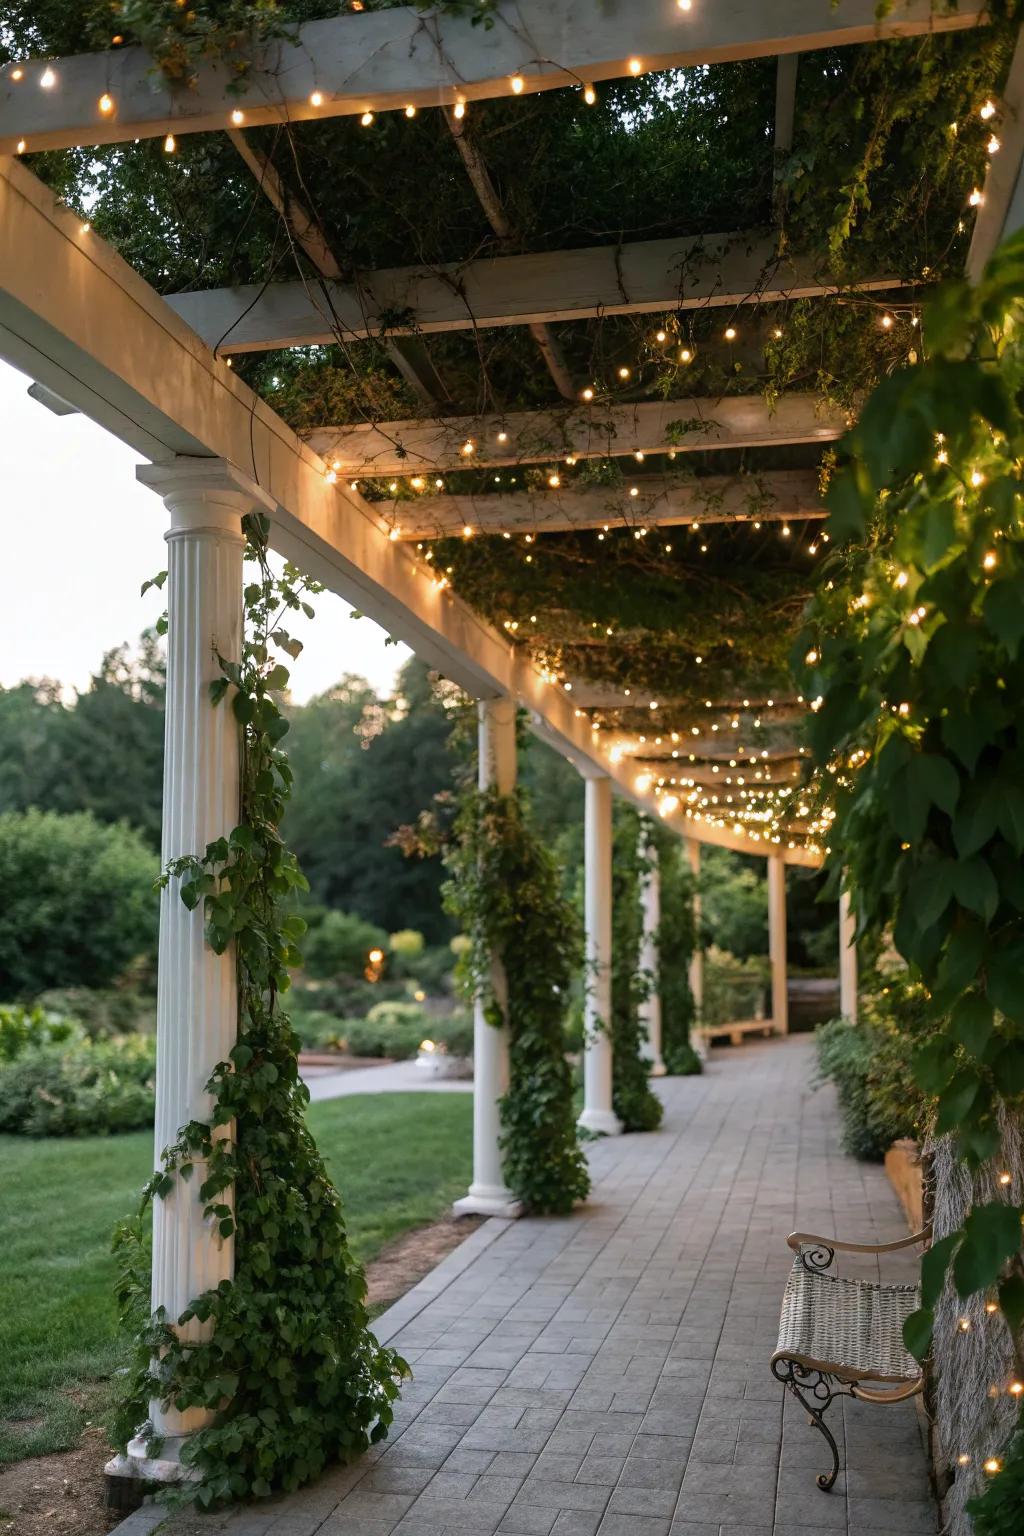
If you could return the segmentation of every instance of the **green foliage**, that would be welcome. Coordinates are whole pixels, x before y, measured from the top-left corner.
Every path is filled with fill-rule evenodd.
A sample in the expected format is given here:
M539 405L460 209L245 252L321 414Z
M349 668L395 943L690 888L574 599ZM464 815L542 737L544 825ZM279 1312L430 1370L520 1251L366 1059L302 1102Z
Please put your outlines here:
M712 943L741 960L749 956L765 956L768 948L767 884L763 859L755 860L725 849L707 847L702 850L700 879L702 928L706 943Z
M855 539L835 555L794 653L799 684L807 696L821 699L807 732L816 763L836 770L831 861L846 870L861 927L876 931L891 921L895 943L930 993L937 1034L915 1055L915 1081L937 1104L936 1131L955 1131L962 1157L975 1166L1000 1146L996 1110L1001 1098L1019 1104L1024 1085L1024 800L1019 700L1023 691L1024 523L1021 519L1024 357L1024 236L1002 246L977 285L950 284L924 317L925 364L897 372L876 390L844 444L841 471L830 491L831 528L838 543ZM954 1279L962 1293L1016 1277L1021 1265L1021 1210L1004 1202L1005 1227L994 1240L977 1209L956 1236ZM922 1337L931 1321L928 1306L915 1328Z
M123 825L105 826L86 813L64 816L32 809L0 816L0 998L13 999L37 994L48 988L67 985L106 986L139 956L155 954L158 909L152 886L158 870L157 862L138 833Z
M915 1050L933 1038L936 1031L925 989L904 975L893 975L875 990L862 993L860 1015L856 1024L841 1017L819 1027L816 1034L820 1071L836 1084L843 1123L843 1146L853 1157L880 1161L892 1142L903 1137L922 1137L932 1108L930 1099L913 1086L912 1067Z
M991 1476L985 1492L967 1505L967 1511L973 1522L974 1536L1017 1536L1021 1528L1021 1519L1024 1508L1024 1419L1019 1424L1005 1455L1001 1471L996 1475Z
M626 1131L651 1131L661 1123L664 1108L650 1086L648 1059L642 1054L647 1032L640 1018L640 1007L650 996L658 978L641 969L642 926L641 883L644 875L657 858L657 848L651 846L644 818L629 805L617 800L614 807L613 842L611 1019L607 1022L613 1053L612 1106Z
M30 1008L16 1005L0 1005L0 1064L12 1062L27 1050L67 1041L78 1033L74 1022L61 1014L52 1012L39 1005Z
M135 1036L93 1041L70 1028L66 1035L48 1025L49 1041L30 1045L0 1066L0 1132L28 1136L63 1136L104 1135L134 1130L152 1124L155 1105L155 1043L152 1037Z
M315 979L361 978L366 970L371 949L387 950L388 936L383 930L359 917L338 911L319 911L303 908L303 919L308 925L303 944L305 972Z
M658 849L661 895L661 918L657 937L658 957L658 987L661 1004L663 1060L670 1075L695 1075L702 1071L701 1061L690 1043L690 1028L694 1021L694 1005L689 983L689 966L696 943L694 916L694 884L680 840L662 828L655 828Z
M306 924L284 905L306 883L278 831L293 777L280 742L289 728L274 697L288 684L288 669L276 658L302 649L283 626L290 611L309 608L301 578L291 566L276 580L267 565L267 519L250 516L244 526L256 573L245 589L246 628L241 661L221 658L223 677L212 686L212 706L230 708L242 734L240 825L199 854L186 854L170 862L161 880L190 908L203 907L206 940L217 954L235 947L241 1020L238 1042L211 1076L216 1123L184 1125L146 1189L144 1205L167 1194L200 1163L206 1173L194 1194L222 1235L235 1237L235 1277L193 1300L177 1320L158 1310L134 1341L133 1366L118 1419L121 1441L137 1427L149 1399L216 1410L215 1422L190 1439L183 1456L201 1475L194 1492L202 1504L298 1488L336 1459L353 1457L386 1435L405 1363L391 1351L379 1347L368 1329L363 1275L348 1248L341 1204L304 1118L308 1095L297 1074L297 1040L279 1002L301 957L295 945ZM127 1273L121 1297L128 1329L137 1316L138 1231L129 1224L118 1237ZM194 1319L210 1326L201 1342L183 1343L175 1328Z
M705 952L703 972L703 994L701 1023L708 1025L721 1025L733 1020L763 1017L765 996L771 973L770 962L764 955L749 955L742 960L712 944Z
M501 1103L502 1145L505 1176L510 1188L535 1212L565 1212L587 1195L590 1181L576 1133L572 1079L564 1048L564 1028L570 990L582 958L581 932L575 910L560 890L560 873L551 853L532 828L523 791L504 797L495 788L482 792L466 788L445 858L450 877L444 893L449 912L459 920L470 942L459 963L466 997L481 999L490 1023L509 1030L510 1086ZM491 966L495 960L504 965L508 996L500 1001L494 991Z

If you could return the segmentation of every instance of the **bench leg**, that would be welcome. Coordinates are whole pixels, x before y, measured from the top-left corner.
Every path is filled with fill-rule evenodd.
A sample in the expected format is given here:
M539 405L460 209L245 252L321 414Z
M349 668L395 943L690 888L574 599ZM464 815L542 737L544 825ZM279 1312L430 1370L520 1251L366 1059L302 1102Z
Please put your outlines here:
M831 1472L818 1474L816 1478L817 1486L823 1491L831 1491L840 1470L840 1457L837 1443L823 1416L835 1397L850 1394L849 1388L838 1384L836 1378L818 1370L807 1367L796 1361L783 1358L772 1361L771 1370L794 1396L808 1414L810 1423L819 1430L829 1445L832 1455Z

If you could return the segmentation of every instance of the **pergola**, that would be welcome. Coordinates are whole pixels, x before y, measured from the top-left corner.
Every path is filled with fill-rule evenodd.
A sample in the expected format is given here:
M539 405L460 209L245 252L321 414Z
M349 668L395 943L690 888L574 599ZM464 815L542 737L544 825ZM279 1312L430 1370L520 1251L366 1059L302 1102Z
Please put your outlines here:
M268 44L232 96L218 68L204 65L191 89L171 92L136 46L67 58L19 60L0 71L0 355L30 376L54 411L82 410L147 460L139 475L169 509L168 668L163 854L171 858L231 831L237 807L238 750L229 716L208 706L208 686L240 644L243 516L267 512L274 549L372 618L479 702L481 784L514 787L516 711L586 779L587 1021L583 1126L614 1135L611 1045L600 1024L610 1010L612 797L615 792L686 837L694 868L705 843L767 858L774 1028L786 1031L785 866L821 864L828 824L800 805L801 751L794 728L813 702L794 697L777 662L810 584L824 514L819 463L856 408L799 386L778 394L707 388L646 398L627 387L632 369L612 350L604 378L580 368L579 328L644 317L685 372L694 320L705 348L774 323L786 304L870 302L873 321L916 325L920 272L831 273L787 245L771 226L516 250L512 224L471 130L478 102L569 92L659 72L777 58L772 161L792 148L800 55L972 29L987 22L983 0L962 0L954 11L911 0L877 19L875 0L733 0L524 0L500 4L494 29L401 6L306 23L295 40ZM189 135L229 134L255 194L282 221L299 274L182 291L163 296L21 162L38 151L159 140L171 151ZM297 179L274 158L269 132L284 125L294 141L331 119L425 112L441 113L494 240L460 258L355 269L341 260ZM748 606L743 575L764 567L782 594L764 667L738 676L720 634L710 655L653 628L564 612L524 574L542 548L570 565L603 559L600 543L660 552L642 573L654 607L675 579L685 607L706 526L722 538L720 564L740 572L736 609ZM186 1122L207 1115L210 1069L229 1053L237 1018L232 961L204 944L202 919L166 892L161 910L156 1151ZM419 404L418 415L391 419L374 410L292 427L271 403L262 354L343 344L373 344ZM232 1270L232 1245L213 1236L195 1200L175 1192L155 1209L153 1301L173 1315ZM1024 50L1018 46L1003 94L999 146L975 201L966 270L973 275L1023 216ZM431 339L475 346L481 334L510 330L542 367L553 401L485 391L474 412L452 400ZM461 1210L513 1216L518 1209L502 1178L497 1106L508 1080L507 1042L480 1017L476 1028L474 1180ZM495 596L489 548L514 543L525 583ZM856 1009L856 962L846 901L840 927L843 1012ZM159 1432L181 1437L205 1420L199 1411L155 1415ZM644 893L647 946L658 925L658 891L652 880ZM650 661L675 664L679 686L666 693ZM648 1015L654 1070L659 1064L657 1008ZM686 544L685 567L668 565L673 539Z

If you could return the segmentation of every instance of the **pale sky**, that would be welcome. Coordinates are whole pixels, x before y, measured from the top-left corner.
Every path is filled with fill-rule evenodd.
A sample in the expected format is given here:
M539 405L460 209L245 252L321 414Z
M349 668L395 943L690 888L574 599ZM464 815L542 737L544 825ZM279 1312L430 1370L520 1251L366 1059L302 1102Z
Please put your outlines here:
M0 687L43 676L58 679L68 690L85 688L105 651L126 641L133 646L142 630L153 623L165 606L164 595L152 591L140 598L141 583L166 566L166 514L160 499L135 481L136 454L83 415L58 417L26 395L30 380L0 361ZM385 632L368 619L351 620L351 608L326 591L315 600L316 620L290 622L289 627L307 646L292 668L292 694L300 703L331 686L348 671L363 675L383 697L391 691L396 670L410 654L406 647L385 645Z

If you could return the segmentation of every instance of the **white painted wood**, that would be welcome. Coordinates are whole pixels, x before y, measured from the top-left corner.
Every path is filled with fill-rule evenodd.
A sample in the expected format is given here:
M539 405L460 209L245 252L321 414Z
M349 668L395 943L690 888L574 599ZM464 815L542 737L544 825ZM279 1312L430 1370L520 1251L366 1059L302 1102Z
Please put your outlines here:
M775 1033L785 1035L789 1033L788 1014L786 887L785 862L778 854L774 853L767 858L769 946L771 967L772 1025Z
M52 91L38 88L45 61L29 61L22 82L14 83L8 68L0 78L0 152L12 153L21 137L35 150L227 128L233 110L242 112L245 126L440 105L511 94L512 77L523 80L523 93L625 76L634 57L644 69L663 69L773 55L972 26L984 18L984 0L961 0L957 11L934 10L930 0L899 0L885 19L877 21L875 0L771 0L698 0L687 14L664 0L505 0L495 28L472 27L469 17L425 16L411 7L339 16L300 27L298 44L276 43L261 51L239 95L227 97L225 72L209 65L198 69L195 89L171 93L154 72L150 57L136 47L51 61L58 81ZM106 92L115 103L112 112L102 113L98 101Z
M661 891L657 847L649 843L645 830L640 830L640 854L650 860L641 877L642 936L639 957L639 969L649 978L650 994L639 1006L640 1021L644 1034L641 1043L641 1053L649 1063L650 1076L665 1076L666 1070L662 1052L662 1009L660 987L659 933L661 918Z
M689 863L694 886L693 903L693 914L695 943L688 970L688 980L694 1007L694 1024L699 1027L702 1021L704 988L704 955L701 938L701 842L689 834L684 841L686 855Z
M212 460L175 469L144 467L138 477L164 498L169 514L167 673L162 839L162 862L204 850L208 843L233 831L239 816L239 728L228 705L211 706L209 685L222 674L218 654L237 661L241 654L243 555L242 517L262 502L227 464ZM162 1153L189 1121L211 1122L214 1105L205 1087L215 1066L227 1058L237 1038L238 1006L234 951L217 956L205 941L203 907L189 912L179 898L180 879L173 879L161 894L158 979L156 1097L154 1166L160 1169ZM173 1326L191 1301L233 1275L233 1239L220 1237L216 1221L205 1220L199 1192L206 1166L199 1160L191 1182L176 1180L169 1194L153 1204L152 1306L164 1309ZM213 1413L193 1407L182 1413L153 1401L149 1409L157 1435L177 1438L212 1422ZM178 1328L183 1339L198 1341L210 1337L211 1325L192 1320ZM219 1197L230 1205L230 1190Z
M652 313L810 297L837 292L837 286L807 261L778 260L773 239L757 232L677 238L532 254L495 256L433 267L412 267L362 272L349 282L332 281L324 285L291 281L168 295L168 304L210 345L232 354L375 336L393 337L516 325L540 325L610 315ZM885 274L857 285L859 292L901 287L899 277Z
M0 356L90 416L149 460L167 465L177 458L222 458L259 487L271 519L273 545L279 552L377 621L439 671L478 698L511 697L529 711L537 729L584 772L609 773L634 803L656 815L655 797L635 794L623 765L611 760L611 733L597 733L566 692L551 685L524 652L488 626L403 547L388 540L373 509L343 481L328 483L323 461L175 316L163 300L18 161L0 156ZM693 834L722 846L749 847L741 836L709 824ZM785 854L793 862L808 862L800 850Z
M974 229L966 263L966 274L971 283L977 283L1000 242L1024 226L1024 24L1021 25L998 117L993 120L993 128L1002 146L990 159L982 190L983 200L976 210Z
M320 428L303 434L305 441L347 478L406 475L450 470L477 463L495 467L524 463L557 463L567 456L586 458L648 453L835 441L849 425L847 414L810 394L783 394L771 410L762 395L741 395L718 399L696 398L629 405L581 406L575 409L525 412L496 416L403 421Z
M612 918L612 781L603 775L585 780L585 937L584 1106L577 1123L584 1129L604 1135L619 1135L623 1127L612 1106L612 1079L613 1049L610 1035L611 1015Z
M509 1044L507 1027L495 1028L487 1018L483 1002L479 997L474 1003L474 1093L473 1178L467 1195L453 1204L456 1215L475 1214L511 1218L521 1216L523 1207L505 1184L499 1140L501 1131L500 1104L509 1087ZM478 784L481 791L494 787L504 796L514 793L517 778L516 707L512 699L502 698L478 702ZM508 994L505 968L497 956L491 963L491 986L496 1000L507 1020Z
M858 961L856 943L856 920L852 910L848 891L842 891L839 902L839 962L840 984L840 1011L842 1016L856 1024L858 1015Z
M475 532L550 532L608 527L669 527L678 525L823 520L827 515L818 491L818 474L812 469L729 476L676 477L638 474L634 480L626 479L621 486L578 490L571 485L548 490L481 495L436 495L429 480L423 496L378 504L383 525L404 541L426 540L471 529Z

